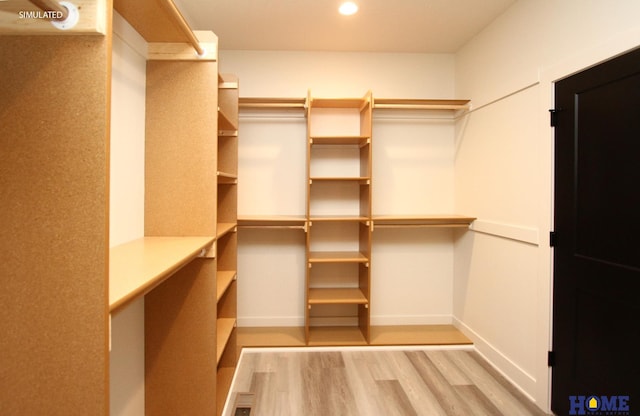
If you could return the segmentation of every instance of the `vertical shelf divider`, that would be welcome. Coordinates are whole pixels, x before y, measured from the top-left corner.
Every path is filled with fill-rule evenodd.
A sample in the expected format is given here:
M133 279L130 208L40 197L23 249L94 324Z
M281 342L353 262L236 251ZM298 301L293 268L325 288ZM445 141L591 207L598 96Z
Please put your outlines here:
M217 293L217 334L216 357L217 371L216 414L222 414L237 362L237 231L238 141L239 113L239 82L237 76L230 74L219 74L217 87L219 100L217 115L218 121L217 148L217 188L218 193L217 210L217 268L216 277L217 281L231 279L230 283L218 285L220 292Z

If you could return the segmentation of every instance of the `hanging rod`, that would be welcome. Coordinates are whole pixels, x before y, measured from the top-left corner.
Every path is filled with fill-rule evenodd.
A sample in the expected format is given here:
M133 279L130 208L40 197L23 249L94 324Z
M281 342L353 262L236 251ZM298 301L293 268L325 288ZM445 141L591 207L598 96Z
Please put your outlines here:
M271 108L279 108L284 109L288 108L295 109L302 109L306 108L306 98L294 98L252 97L239 97L239 108L260 108L264 109Z
M180 29L186 37L199 56L203 56L207 53L201 46L198 40L182 15L172 0L162 0L161 2L165 7L167 11L171 14L175 21L178 25Z
M56 16L60 17L52 17L51 20L56 21L64 21L68 18L69 14L69 10L64 6L56 1L52 0L28 0L37 7L46 12L55 12Z
M374 109L402 109L425 110L463 110L468 109L470 100L458 100L436 99L390 99L380 98L374 100Z

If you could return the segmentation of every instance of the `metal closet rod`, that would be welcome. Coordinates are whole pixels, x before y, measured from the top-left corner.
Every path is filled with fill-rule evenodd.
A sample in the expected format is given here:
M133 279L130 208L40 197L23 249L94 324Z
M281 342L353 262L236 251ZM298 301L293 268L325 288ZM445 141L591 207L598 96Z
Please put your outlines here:
M69 10L65 7L56 1L50 0L28 0L37 7L44 11L50 12L49 11L55 12L62 17L57 17L50 19L56 21L65 21L69 14Z

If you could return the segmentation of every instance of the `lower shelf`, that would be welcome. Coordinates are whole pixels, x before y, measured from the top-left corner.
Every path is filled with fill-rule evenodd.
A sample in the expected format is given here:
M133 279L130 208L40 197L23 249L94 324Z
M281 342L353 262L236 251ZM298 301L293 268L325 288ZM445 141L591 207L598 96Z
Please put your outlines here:
M216 403L217 415L221 415L231 386L235 370L235 367L222 367L217 370L216 391Z
M314 327L310 328L309 337L309 346L350 346L367 345L367 342L360 328L352 326L341 326L339 327Z
M218 318L217 321L217 352L216 356L217 360L217 363L220 363L221 359L233 332L236 322L235 318Z
M371 345L469 345L473 343L453 325L416 325L404 326L371 326ZM304 334L304 327L237 327L237 342L239 348L246 347L299 347L306 346ZM357 328L350 327L349 330L360 332ZM366 345L363 340L361 344L355 345Z

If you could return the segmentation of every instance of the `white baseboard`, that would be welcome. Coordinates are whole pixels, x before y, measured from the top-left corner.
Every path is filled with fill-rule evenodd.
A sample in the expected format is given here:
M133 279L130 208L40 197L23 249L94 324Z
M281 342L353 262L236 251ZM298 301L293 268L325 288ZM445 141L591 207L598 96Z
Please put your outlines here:
M536 381L535 377L528 373L485 339L464 323L454 316L453 319L453 325L458 329L472 341L477 352L501 374L507 379L526 396L531 400L535 402L534 395L536 388Z
M451 315L383 315L379 316L371 316L371 326L390 326L395 325L399 326L406 325L451 325L453 322Z

